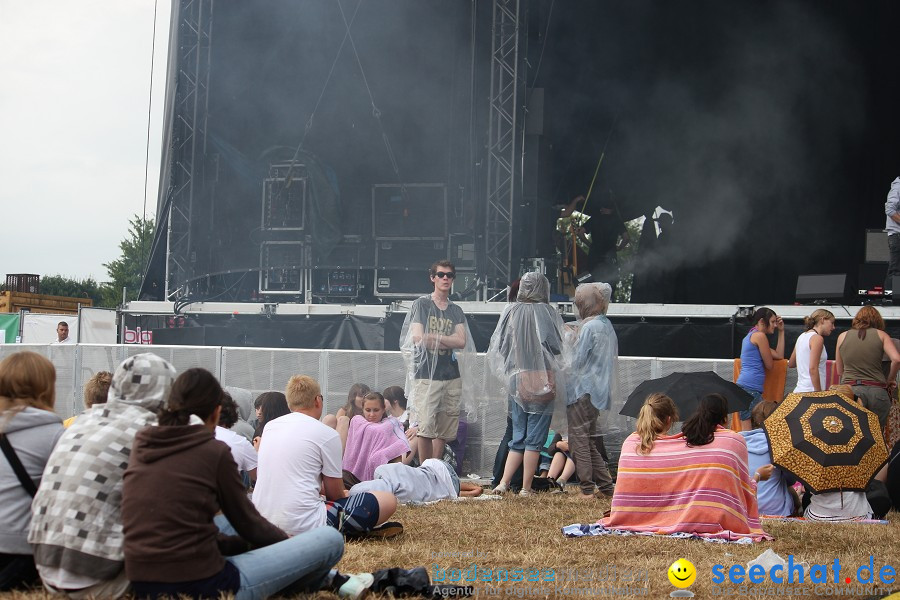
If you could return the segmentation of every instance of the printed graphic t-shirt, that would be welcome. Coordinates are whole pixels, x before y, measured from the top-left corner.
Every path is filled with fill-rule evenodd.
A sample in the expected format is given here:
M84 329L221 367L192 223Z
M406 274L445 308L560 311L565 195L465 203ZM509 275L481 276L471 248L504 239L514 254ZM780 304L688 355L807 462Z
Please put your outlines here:
M450 301L446 310L440 310L430 297L426 296L416 300L411 312L416 316L414 321L422 324L425 334L439 334L443 336L449 336L453 334L457 325L465 323L465 316L461 308ZM436 351L422 349L425 357L417 357L416 379L448 380L460 378L459 367L452 349L443 349Z

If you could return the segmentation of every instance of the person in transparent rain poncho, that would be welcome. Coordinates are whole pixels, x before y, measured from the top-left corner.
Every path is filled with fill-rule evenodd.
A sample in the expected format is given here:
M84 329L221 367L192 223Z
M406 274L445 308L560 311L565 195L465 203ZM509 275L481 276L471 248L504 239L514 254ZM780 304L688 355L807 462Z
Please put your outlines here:
M456 269L449 260L441 260L431 266L429 272L434 288L433 292L414 301L402 326L399 344L407 366L407 395L410 414L410 428L416 431L417 438L414 449L418 451L420 463L430 458L440 458L443 454L445 443L456 440L461 410L471 396L465 392L466 366L475 351L465 315L460 307L450 301L449 296Z
M549 429L558 396L564 399L565 389L563 370L563 322L557 311L549 305L549 282L545 276L536 272L529 272L522 276L516 301L505 308L491 339L487 359L491 371L505 385L513 431L502 478L493 493L505 493L516 470L524 464L521 495L530 495L532 482Z
M614 487L608 468L597 447L598 415L607 416L618 393L617 371L618 349L617 337L612 325L606 316L612 291L608 283L588 283L577 286L574 303L580 320L566 326L566 345L573 349L568 370L566 408L570 450L579 480L582 498L593 499L595 493L612 496Z

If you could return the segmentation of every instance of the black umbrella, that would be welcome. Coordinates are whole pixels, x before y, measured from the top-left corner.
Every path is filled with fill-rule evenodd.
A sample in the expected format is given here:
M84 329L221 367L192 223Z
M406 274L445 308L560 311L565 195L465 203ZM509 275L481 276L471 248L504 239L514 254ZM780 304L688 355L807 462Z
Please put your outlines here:
M837 393L826 391L789 394L765 421L763 426L770 445L773 463L791 472L801 480L807 488L817 493L842 490L864 491L874 475L886 462L888 455L877 416L869 410Z
M677 408L681 420L685 420L694 413L702 398L713 393L720 394L727 399L729 413L747 409L753 397L737 385L724 379L712 371L704 372L676 372L661 378L644 381L630 394L620 414L636 418L647 397L654 393L662 393L672 398Z

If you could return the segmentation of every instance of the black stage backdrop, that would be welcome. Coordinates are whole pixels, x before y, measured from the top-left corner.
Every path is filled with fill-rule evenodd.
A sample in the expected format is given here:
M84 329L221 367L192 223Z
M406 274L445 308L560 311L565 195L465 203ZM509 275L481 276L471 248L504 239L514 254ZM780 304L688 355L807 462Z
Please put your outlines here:
M864 252L864 229L884 227L883 205L891 180L900 174L900 110L900 52L895 51L900 2L829 0L570 0L528 3L524 101L531 125L523 134L525 170L513 239L524 256L551 256L554 206L588 190L601 153L605 156L591 195L595 202L612 206L627 220L662 206L676 215L664 252L640 256L640 265L668 274L660 283L663 301L708 304L783 304L792 302L798 274L847 273L852 290ZM369 0L361 2L305 0L216 3L209 89L208 136L197 177L192 244L187 254L196 275L259 267L261 183L270 163L290 157L299 145L319 158L339 190L342 234L371 235L371 185L382 183L441 182L450 189L450 230L481 235L484 227L492 3L427 0ZM216 280L206 297L236 292L250 296L253 288ZM156 244L149 281L162 282L164 244ZM345 39L346 23L351 23L352 41ZM162 189L160 211L169 190Z

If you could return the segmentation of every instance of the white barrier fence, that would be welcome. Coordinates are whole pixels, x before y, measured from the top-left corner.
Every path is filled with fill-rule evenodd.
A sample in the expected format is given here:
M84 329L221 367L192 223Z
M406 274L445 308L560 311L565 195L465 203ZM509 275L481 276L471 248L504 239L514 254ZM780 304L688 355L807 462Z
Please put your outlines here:
M365 383L376 390L405 383L405 368L400 352L380 351L274 349L249 348L140 345L104 345L88 344L68 345L0 345L0 360L13 353L28 350L46 356L56 367L56 412L65 419L83 411L83 385L96 371L113 371L126 357L145 352L157 354L174 365L179 372L192 367L202 367L216 375L222 385L249 389L255 394L270 390L283 390L291 375L305 374L313 377L320 383L327 413L333 413L346 402L348 389L355 382ZM627 397L642 381L664 376L677 371L695 372L711 370L728 380L732 379L733 361L721 359L691 359L620 357L618 369L620 392L609 414L600 416L607 449L616 460L623 437L633 430L634 419L617 415ZM464 461L464 472L486 476L491 472L496 451L506 428L507 401L494 377L485 372L484 355L479 354L474 362L473 389L478 397L471 402L478 408L469 426ZM796 381L796 370L788 370L787 390L793 389Z

